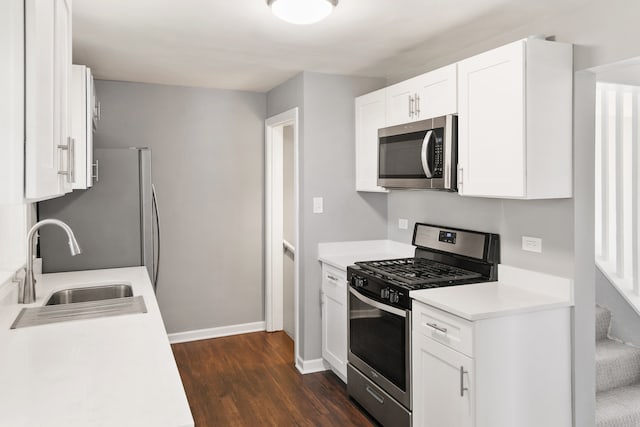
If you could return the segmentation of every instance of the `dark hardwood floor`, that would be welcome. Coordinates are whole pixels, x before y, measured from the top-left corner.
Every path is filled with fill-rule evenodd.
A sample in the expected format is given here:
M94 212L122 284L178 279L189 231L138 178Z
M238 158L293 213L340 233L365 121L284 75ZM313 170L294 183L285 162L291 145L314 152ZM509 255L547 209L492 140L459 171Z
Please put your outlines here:
M376 425L348 398L345 384L331 372L302 375L294 367L293 342L284 332L266 333L254 333L172 345L173 350L195 422L197 427L222 426L342 426L370 427Z

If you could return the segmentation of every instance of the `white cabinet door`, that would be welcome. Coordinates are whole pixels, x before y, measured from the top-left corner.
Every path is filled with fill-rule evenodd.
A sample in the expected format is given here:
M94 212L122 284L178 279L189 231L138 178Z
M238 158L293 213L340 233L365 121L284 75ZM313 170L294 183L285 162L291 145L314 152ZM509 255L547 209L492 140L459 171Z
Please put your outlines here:
M475 414L474 375L474 360L421 334L413 332L413 355L412 359L413 373L413 427L473 427Z
M347 346L347 293L346 274L327 265L323 265L322 300L322 352L324 360L328 362L335 373L346 382Z
M416 78L416 91L418 95L415 103L416 117L419 120L427 119L457 113L457 64L453 64L448 66L426 73Z
M69 0L25 0L25 38L26 42L25 63L25 127L26 131L25 164L25 195L27 199L40 200L61 195L71 188L71 176L59 174L69 172L69 138L69 99L71 59L71 6Z
M24 5L23 0L2 0L0 4L0 64L0 123L0 149L2 153L0 160L0 205L7 204L14 204L22 202L24 195L24 25Z
M403 82L390 86L386 88L386 126L392 126L410 122L416 120L415 109L415 97L417 88L415 79L410 79Z
M93 161L93 139L95 102L95 98L93 86L93 80L90 69L82 65L73 65L72 72L71 111L71 134L74 141L74 156L75 160L74 173L75 181L73 185L73 189L87 189L93 185L92 175L93 171L92 167Z
M387 190L377 185L378 171L378 129L382 128L386 126L385 114L385 90L383 89L359 97L355 99L356 131L356 190L370 192L386 192Z
M524 61L525 49L525 41L519 41L462 61L458 64L459 80L458 94L459 98L459 176L458 188L460 194L499 197L523 197L525 193L525 142L524 138L525 112L525 65Z

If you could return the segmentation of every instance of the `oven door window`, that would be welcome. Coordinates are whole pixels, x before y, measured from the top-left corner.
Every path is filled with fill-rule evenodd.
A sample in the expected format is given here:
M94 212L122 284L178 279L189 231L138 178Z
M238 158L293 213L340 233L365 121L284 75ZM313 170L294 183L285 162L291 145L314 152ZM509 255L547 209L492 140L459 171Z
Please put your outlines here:
M444 128L435 129L379 138L379 179L422 179L427 178L427 173L431 173L429 178L442 178Z
M405 392L406 390L406 357L407 345L406 338L407 318L378 309L362 301L350 293L350 317L349 321L350 345L350 351Z

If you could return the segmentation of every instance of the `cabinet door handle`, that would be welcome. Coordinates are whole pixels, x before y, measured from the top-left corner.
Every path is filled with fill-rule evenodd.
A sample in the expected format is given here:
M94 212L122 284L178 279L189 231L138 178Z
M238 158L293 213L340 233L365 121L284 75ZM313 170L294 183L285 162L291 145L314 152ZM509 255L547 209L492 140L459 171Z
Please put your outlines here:
M94 162L92 166L95 168L95 174L91 176L94 178L96 182L99 182L99 160L96 160L95 163Z
M75 138L71 137L72 138L69 138L69 168L68 166L69 172L69 181L70 183L74 183L76 182L75 177Z
M459 189L462 187L463 183L463 167L459 165L458 166L457 182Z
M99 100L97 103L97 121L100 121L101 119L101 103Z
M377 401L381 404L384 404L384 398L375 393L367 384L366 389L366 391Z
M330 280L336 282L340 281L339 280L338 278L330 274L328 274L327 277Z
M467 372L469 371L465 371L463 366L460 366L460 396L463 397L464 397L464 392L469 390L468 387L464 387L464 375L469 373Z
M416 116L419 116L420 114L420 99L419 94L416 93L414 98L415 106L415 112Z
M67 155L67 169L62 171L58 172L59 175L65 175L69 184L75 182L75 171L74 166L75 148L75 141L72 137L67 137L67 145L58 145L57 148L61 150L65 150Z
M408 108L409 116L412 117L413 115L413 111L412 104L413 100L412 96L409 96L408 99Z
M443 333L443 334L447 334L447 328L441 327L439 326L435 323L426 323L426 325L430 327Z

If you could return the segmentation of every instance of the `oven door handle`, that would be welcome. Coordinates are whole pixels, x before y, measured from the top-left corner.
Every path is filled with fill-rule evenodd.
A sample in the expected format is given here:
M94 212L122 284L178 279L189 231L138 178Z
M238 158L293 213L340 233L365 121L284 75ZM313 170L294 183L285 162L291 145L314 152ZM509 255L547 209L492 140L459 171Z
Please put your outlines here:
M426 134L423 141L421 151L421 160L423 169L427 178L432 178L433 174L429 165L428 153L429 154L428 150L431 140L433 134L433 130L429 130Z
M393 307L384 304L367 297L350 287L349 292L361 301L378 309L386 312L406 318L407 316L406 311Z

